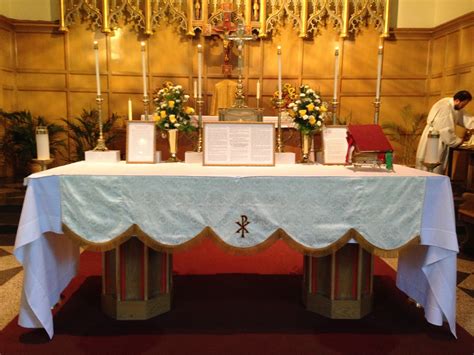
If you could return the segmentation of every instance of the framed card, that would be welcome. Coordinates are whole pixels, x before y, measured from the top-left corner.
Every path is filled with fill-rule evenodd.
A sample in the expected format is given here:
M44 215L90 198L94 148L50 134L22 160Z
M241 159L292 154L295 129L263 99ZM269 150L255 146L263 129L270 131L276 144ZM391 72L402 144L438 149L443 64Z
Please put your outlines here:
M203 165L224 166L271 166L275 165L275 128L273 123L247 122L204 122L203 142Z
M127 121L126 157L126 163L155 163L156 139L156 131L155 122L151 121Z
M343 125L328 125L330 126L325 126L322 132L323 158L323 163L326 165L341 165L345 164L348 147L347 138L347 126Z

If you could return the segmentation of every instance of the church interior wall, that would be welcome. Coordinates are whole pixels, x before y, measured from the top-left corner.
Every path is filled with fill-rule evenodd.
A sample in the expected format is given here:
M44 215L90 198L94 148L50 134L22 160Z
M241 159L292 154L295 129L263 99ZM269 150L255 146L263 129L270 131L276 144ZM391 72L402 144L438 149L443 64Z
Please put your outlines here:
M98 35L88 29L88 24L73 24L67 33L58 33L56 24L36 21L17 21L0 17L0 43L4 49L0 55L2 93L0 104L4 110L29 110L34 114L58 121L62 118L73 120L85 109L95 108L95 68L92 44L95 38L99 42L101 82L104 100L103 113L108 116L114 113L121 115L120 125L124 125L128 98L132 98L135 118L139 116L142 106L142 92L140 38L130 27L124 27L111 36ZM323 28L313 37L302 40L291 26L284 26L267 39L259 39L246 43L244 85L250 106L255 106L256 81L261 80L263 93L261 103L267 116L276 114L269 102L277 86L277 65L276 46L281 45L283 49L283 80L296 86L305 83L320 91L325 101L332 102L334 63L334 48L338 45L341 51L341 66L339 118L360 124L373 122L378 44L382 43L378 32L369 26L354 37L341 41L333 29ZM380 123L400 122L400 111L403 106L411 105L414 112L426 113L433 102L444 95L449 95L462 88L473 90L473 59L474 13L470 13L448 23L431 29L395 29L393 37L384 41L384 53ZM197 73L197 43L204 44L204 72L205 114L210 106L215 83L225 78L221 72L222 56L222 41L218 38L190 37L179 34L170 26L162 25L147 41L151 89L157 89L166 79L182 85L189 93ZM232 78L237 76L237 61L234 53L232 60L234 67Z

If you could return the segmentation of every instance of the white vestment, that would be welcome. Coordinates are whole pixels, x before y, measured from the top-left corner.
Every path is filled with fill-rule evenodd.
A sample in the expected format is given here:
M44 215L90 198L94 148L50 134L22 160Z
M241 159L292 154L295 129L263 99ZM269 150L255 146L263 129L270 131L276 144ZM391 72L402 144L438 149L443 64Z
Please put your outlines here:
M474 117L468 115L462 110L454 110L454 98L443 98L434 104L429 113L427 120L427 124L421 136L418 146L416 156L416 169L427 170L422 163L425 157L428 135L431 129L438 131L440 135L438 151L441 165L433 171L441 175L446 169L449 150L449 147L455 147L462 143L462 139L455 135L455 125L461 125L468 129L474 129Z

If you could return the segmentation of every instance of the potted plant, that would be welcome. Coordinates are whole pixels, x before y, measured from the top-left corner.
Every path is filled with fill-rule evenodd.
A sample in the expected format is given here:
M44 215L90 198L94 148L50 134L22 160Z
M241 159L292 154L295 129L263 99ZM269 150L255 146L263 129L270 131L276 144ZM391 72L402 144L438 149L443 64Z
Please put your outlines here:
M84 160L85 156L85 151L92 150L97 145L97 141L99 137L98 110L94 109L90 110L83 109L83 113L73 121L70 121L66 119L61 120L67 125L69 136L73 142L75 150L72 156L69 160L74 161ZM103 132L106 145L110 145L116 137L113 132L113 128L119 116L113 113L112 116L103 122Z
M415 165L416 152L419 138L420 137L426 123L426 114L420 113L414 113L411 106L407 105L402 108L401 113L402 122L389 122L381 125L385 133L389 138L392 141L399 144L402 150L399 152L398 157L401 164L414 167Z
M12 166L15 176L24 176L31 172L31 166L32 160L36 158L37 154L36 141L36 130L37 126L45 126L48 130L51 156L58 155L60 147L65 147L65 142L61 138L61 134L65 132L64 128L60 125L48 122L43 116L32 116L29 111L24 111L6 112L0 109L0 116L5 120L5 133L1 142L0 147L6 162Z

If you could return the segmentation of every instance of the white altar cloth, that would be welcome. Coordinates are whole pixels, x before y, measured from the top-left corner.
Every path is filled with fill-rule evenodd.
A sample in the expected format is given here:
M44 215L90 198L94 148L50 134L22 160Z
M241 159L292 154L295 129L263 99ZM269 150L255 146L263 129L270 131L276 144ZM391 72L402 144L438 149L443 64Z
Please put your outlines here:
M19 321L20 326L45 328L51 338L54 334L51 308L59 299L60 294L77 272L79 255L78 248L70 239L62 236L61 195L60 180L62 176L84 176L95 177L99 176L179 177L216 177L227 178L288 177L317 179L328 178L353 180L362 178L388 180L395 177L412 178L416 181L423 180L422 207L419 229L421 245L413 246L400 253L397 286L408 295L424 306L426 319L432 324L441 325L444 319L448 321L451 331L455 335L455 303L456 255L458 248L455 227L454 212L450 180L446 177L395 165L396 173L381 171L354 171L343 166L299 165L283 165L272 167L205 167L194 164L160 164L156 165L115 163L105 164L95 164L80 162L31 175L27 180L28 186L15 244L15 255L24 266L25 274ZM396 208L400 201L394 199L386 204ZM405 208L398 212L402 215L413 213ZM298 193L298 183L291 187ZM385 225L375 226L382 231ZM390 226L390 221L385 221L386 226ZM288 206L288 208L297 208L300 206ZM338 206L342 211L345 206Z

